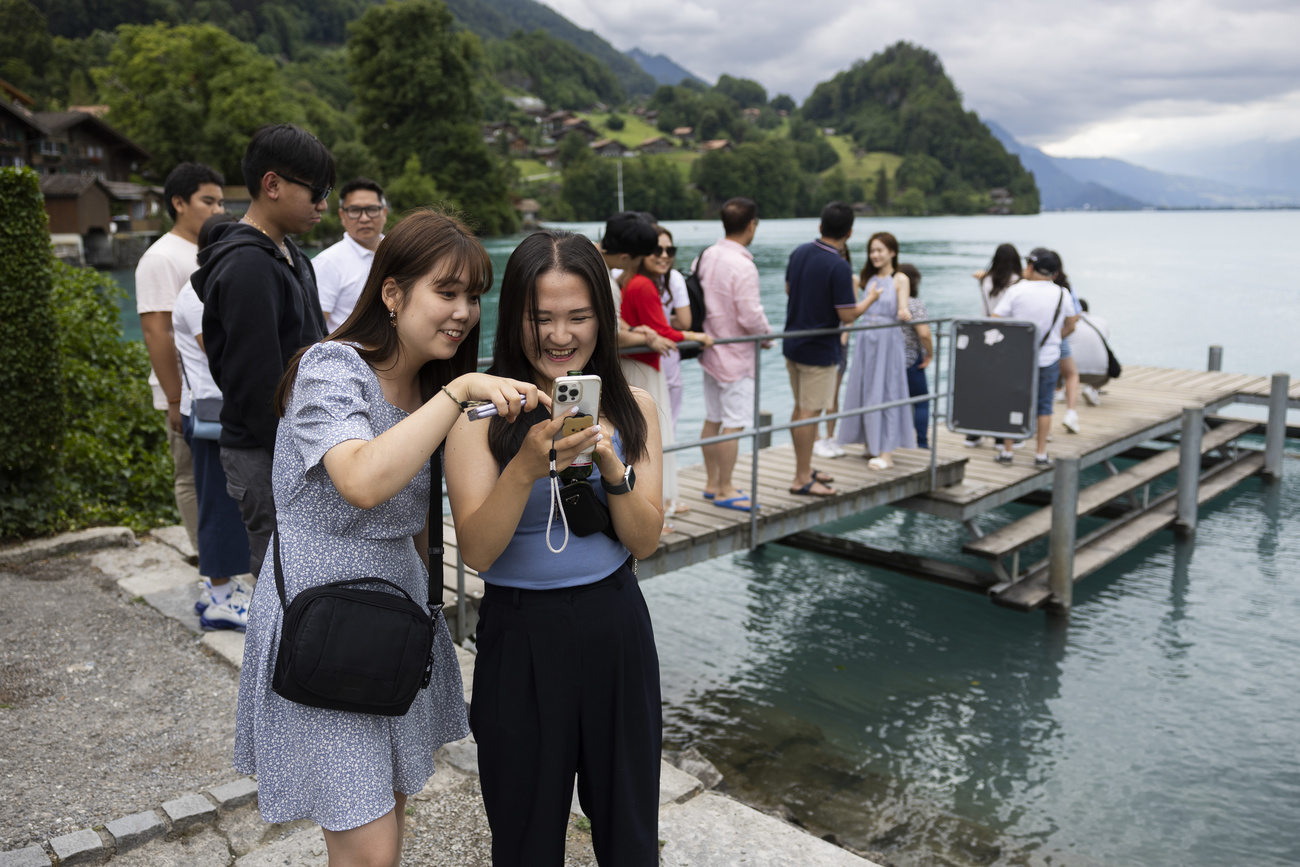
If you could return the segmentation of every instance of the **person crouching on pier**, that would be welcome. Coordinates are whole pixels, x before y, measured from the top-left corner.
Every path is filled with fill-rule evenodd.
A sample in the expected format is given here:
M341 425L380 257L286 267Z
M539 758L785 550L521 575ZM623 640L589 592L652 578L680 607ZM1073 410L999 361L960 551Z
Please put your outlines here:
M1022 280L1007 289L1001 296L992 313L994 317L1031 321L1036 325L1039 342L1038 360L1039 378L1037 401L1037 445L1035 467L1050 467L1051 461L1046 452L1046 444L1050 430L1054 393L1060 370L1060 349L1062 329L1067 326L1072 327L1077 319L1069 292L1057 286L1053 281L1060 270L1060 259L1053 251L1037 247L1025 258L1026 264ZM1012 439L1007 439L994 459L1000 463L1009 464L1013 462Z
M448 491L461 555L487 584L480 611L470 723L477 742L483 799L491 829L493 867L561 867L576 772L579 803L591 821L594 852L602 867L652 867L659 863L657 828L662 727L659 667L650 618L633 569L634 559L655 552L663 523L662 456L657 408L647 392L628 386L619 365L616 315L601 254L584 236L543 230L525 239L509 258L501 288L492 372L529 380L546 393L557 378L577 369L601 377L599 423L553 442L565 421L541 410L525 414L517 424L460 420L448 440ZM592 497L608 509L613 533L575 536L552 511L551 468L563 472L584 449L594 445Z

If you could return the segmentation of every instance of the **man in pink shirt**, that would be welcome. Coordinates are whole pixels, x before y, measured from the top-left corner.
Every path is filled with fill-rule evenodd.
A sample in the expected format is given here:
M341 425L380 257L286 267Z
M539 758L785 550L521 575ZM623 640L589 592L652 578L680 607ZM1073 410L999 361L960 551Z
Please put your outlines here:
M772 333L761 303L758 272L749 249L759 223L756 204L748 198L730 198L720 211L726 237L701 253L699 271L707 311L703 331L715 339ZM705 422L701 433L702 438L737 432L753 423L755 348L750 342L709 347L699 356L704 373ZM750 512L752 502L731 481L740 446L737 440L702 447L707 477L703 496L720 507Z

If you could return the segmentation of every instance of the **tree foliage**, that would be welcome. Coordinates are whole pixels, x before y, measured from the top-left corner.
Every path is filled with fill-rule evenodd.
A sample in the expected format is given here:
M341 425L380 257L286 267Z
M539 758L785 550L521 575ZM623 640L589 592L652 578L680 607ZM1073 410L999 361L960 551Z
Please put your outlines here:
M623 161L624 205L626 209L652 213L661 220L695 219L703 214L703 201L699 193L687 189L677 168L663 156L646 156ZM617 182L618 160L593 156L589 152L587 157L574 160L563 171L562 197L571 219L596 221L605 219L617 211Z
M304 122L304 111L290 99L273 61L214 25L183 25L174 27L160 23L151 25L122 25L106 66L93 71L102 98L110 107L113 124L151 150L156 170L164 173L183 160L196 160L217 167L232 182L241 176L240 161L253 131L269 122Z
M47 28L46 16L27 0L0 0L0 77L22 90L33 90L53 51L53 43Z
M935 159L945 169L926 193L941 210L960 204L963 210L993 187L1007 187L1015 198L1016 213L1036 213L1039 208L1038 194L1032 178L1015 156L1010 155L973 113L963 110L960 96L935 54L906 42L900 42L818 85L802 106L803 117L852 135L863 150L892 152L908 157L921 154ZM919 172L928 181L932 172Z
M460 209L476 217L484 234L512 232L518 220L510 203L505 172L484 143L479 128L483 113L475 88L475 69L481 50L477 36L455 30L446 5L432 0L392 1L372 7L353 24L347 47L349 76L357 104L357 123L389 178L400 175L409 156L415 153L423 166L428 166L438 187Z
M715 86L716 91L732 99L742 108L760 108L767 105L767 91L760 83L749 79L733 77L727 74L722 74Z

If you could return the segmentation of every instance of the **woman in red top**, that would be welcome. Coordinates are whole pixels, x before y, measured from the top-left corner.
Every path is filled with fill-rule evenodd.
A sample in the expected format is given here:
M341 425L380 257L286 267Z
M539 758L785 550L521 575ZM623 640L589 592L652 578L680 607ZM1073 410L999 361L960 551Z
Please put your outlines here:
M620 317L634 329L646 328L675 343L684 340L707 340L706 335L673 329L665 317L659 288L643 259L638 271L623 288ZM670 401L666 378L660 367L660 354L652 352L620 356L621 366L629 384L642 388L652 396L659 411L660 428L664 447L674 443L669 409ZM664 454L663 493L666 519L677 513L686 511L686 507L679 502L674 453ZM672 525L665 520L664 534L672 532ZM661 246L665 236L659 232Z

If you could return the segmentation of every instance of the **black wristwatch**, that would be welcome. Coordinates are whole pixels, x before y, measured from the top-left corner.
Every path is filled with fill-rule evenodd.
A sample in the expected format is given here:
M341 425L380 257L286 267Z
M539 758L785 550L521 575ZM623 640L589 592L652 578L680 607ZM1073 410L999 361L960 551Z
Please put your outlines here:
M625 494L631 491L635 484L635 474L632 465L626 465L622 483L617 485L610 484L602 474L600 481L607 494L612 495L618 495Z

